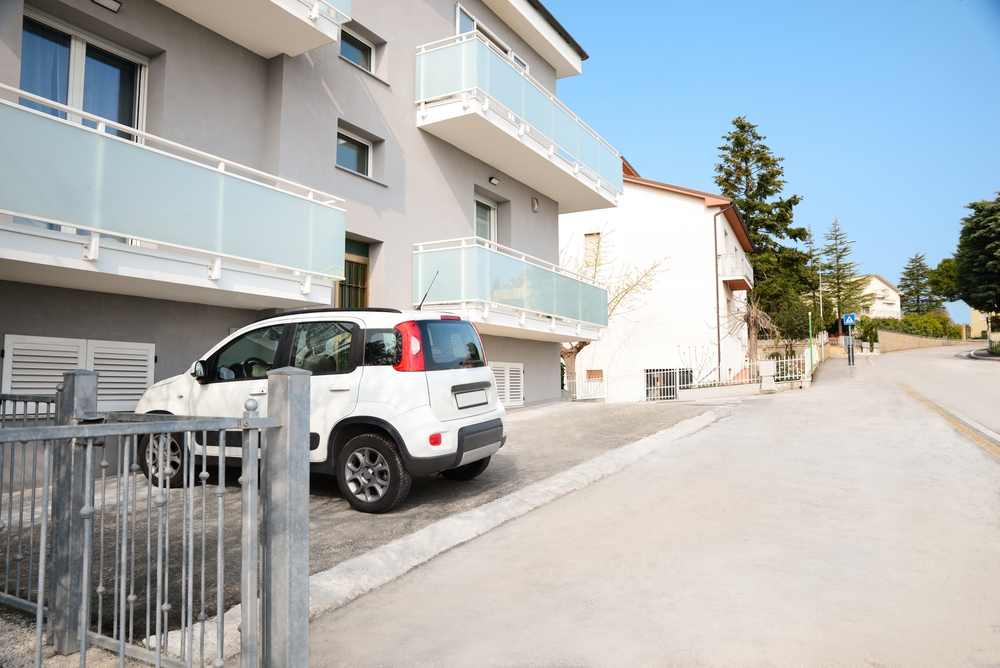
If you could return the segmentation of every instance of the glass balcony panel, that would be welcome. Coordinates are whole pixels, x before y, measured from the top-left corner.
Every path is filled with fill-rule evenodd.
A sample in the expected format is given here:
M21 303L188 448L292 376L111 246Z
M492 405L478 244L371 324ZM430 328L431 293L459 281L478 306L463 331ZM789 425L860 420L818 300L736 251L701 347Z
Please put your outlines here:
M513 255L480 245L480 241L466 240L469 245L430 249L416 252L414 256L413 304L419 303L436 272L437 277L427 296L426 304L488 303L565 319L607 326L607 290Z
M466 35L456 38L462 40L417 53L417 102L433 100L478 89L515 114L556 144L571 160L583 163L621 193L623 186L620 157L548 95L547 91L475 35Z
M344 211L173 156L7 104L0 106L0 209L37 218L216 253L322 274L342 275L345 217Z

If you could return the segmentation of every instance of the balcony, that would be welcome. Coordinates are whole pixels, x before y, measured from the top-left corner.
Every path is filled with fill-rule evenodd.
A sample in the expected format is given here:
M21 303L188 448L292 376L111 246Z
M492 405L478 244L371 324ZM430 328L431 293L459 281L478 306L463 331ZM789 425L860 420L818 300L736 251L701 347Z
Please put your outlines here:
M325 287L343 278L346 213L336 205L344 200L293 183L0 84L0 204L0 255L4 260L2 278L127 294L216 303L278 306L282 303L322 301ZM2 97L40 103L63 115L65 119L23 107ZM187 286L187 293L169 290L170 283ZM235 282L231 268L246 275ZM242 292L251 302L239 301Z
M265 58L270 58L283 53L293 57L338 40L340 25L350 20L351 0L157 0L162 4L196 22Z
M753 288L754 282L753 268L748 258L741 254L719 254L718 259L720 280L728 285L731 290L749 290Z
M622 165L620 154L481 34L472 32L419 47L416 59L417 126L558 201L560 213L615 207L623 188Z
M559 342L598 340L608 321L608 292L584 277L554 265L480 238L468 238L415 245L414 255L413 304L418 305L426 292L423 309L458 312L469 317L483 334L537 340Z

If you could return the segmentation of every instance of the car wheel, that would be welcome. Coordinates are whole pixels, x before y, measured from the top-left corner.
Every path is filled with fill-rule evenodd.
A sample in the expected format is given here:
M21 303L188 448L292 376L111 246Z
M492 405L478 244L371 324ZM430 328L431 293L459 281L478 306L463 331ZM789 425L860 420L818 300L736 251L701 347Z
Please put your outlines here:
M408 496L412 480L394 443L388 438L379 434L365 433L354 437L345 445L338 456L337 473L338 484L344 496L354 509L367 513L384 513L396 507Z
M163 483L165 487L180 487L183 483L183 467L186 460L185 452L183 443L184 435L179 433L165 435L144 435L139 443L137 455L141 469L154 486L159 486L159 476L163 475ZM160 442L163 438L162 449L162 464Z
M477 477L485 471L489 464L491 457L484 458L456 468L445 470L440 474L447 479L458 481L468 481Z

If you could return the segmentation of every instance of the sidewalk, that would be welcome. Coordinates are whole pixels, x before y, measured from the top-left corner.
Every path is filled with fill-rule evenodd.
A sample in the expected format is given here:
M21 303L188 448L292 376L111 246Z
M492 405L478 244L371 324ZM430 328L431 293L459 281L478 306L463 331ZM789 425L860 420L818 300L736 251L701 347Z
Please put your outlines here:
M312 666L802 666L980 666L1000 662L1000 573L994 564L1000 549L1000 463L909 396L867 359L850 369L836 358L824 366L822 380L809 391L755 398L733 408L733 414L693 435L664 445L625 469L449 551L395 581L315 620L309 628Z

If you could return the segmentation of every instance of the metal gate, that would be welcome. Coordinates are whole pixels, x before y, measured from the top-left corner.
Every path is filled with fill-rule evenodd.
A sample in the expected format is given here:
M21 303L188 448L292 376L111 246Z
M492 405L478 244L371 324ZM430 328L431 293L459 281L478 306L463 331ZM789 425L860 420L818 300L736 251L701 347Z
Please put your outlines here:
M79 652L85 666L88 647L98 646L119 654L119 666L129 657L162 666L222 665L236 640L242 666L257 666L261 647L269 653L262 665L285 665L285 659L275 659L291 641L305 646L309 599L290 595L286 583L297 560L306 562L300 573L308 578L308 534L288 537L286 513L274 511L272 523L259 522L258 508L285 503L308 520L308 372L284 369L270 374L269 389L272 418L258 418L255 401L248 400L243 418L189 418L96 412L97 374L84 371L68 372L56 398L0 395L4 411L0 439L0 544L5 583L0 601L36 614L34 665L41 667L43 642L60 654ZM241 433L243 464L239 494L231 494L232 476L227 476L223 448L214 456L194 456L196 444L225 443L229 431ZM286 624L301 624L301 633L261 617L259 605L272 597L288 597L303 610ZM239 639L228 638L221 614L238 602L242 606ZM257 485L262 435L270 445L260 470L272 459L273 470L288 474ZM261 644L259 624L270 629L271 637ZM233 585L232 568L240 568L239 588ZM269 589L259 598L258 577ZM260 570L259 546L268 567ZM180 472L173 487L168 482L173 471ZM304 657L305 648L293 650L293 656ZM291 558L290 551L303 551L304 557Z

